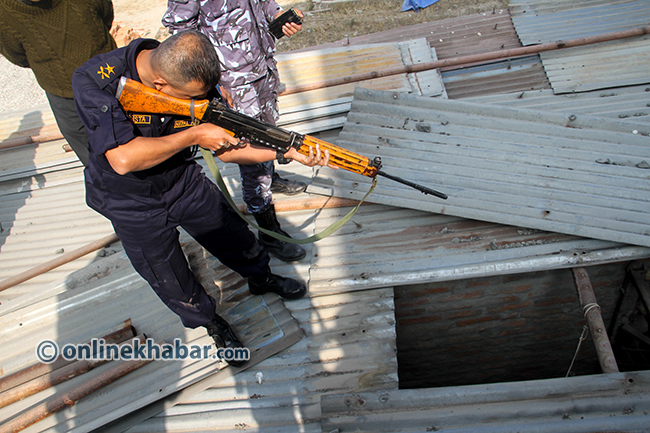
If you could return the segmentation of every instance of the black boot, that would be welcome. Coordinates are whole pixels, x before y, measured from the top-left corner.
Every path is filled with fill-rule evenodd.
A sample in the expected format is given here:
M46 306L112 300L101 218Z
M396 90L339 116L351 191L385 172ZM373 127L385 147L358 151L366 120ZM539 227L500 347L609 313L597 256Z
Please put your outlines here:
M297 195L298 194L304 192L307 186L304 182L295 181L281 178L277 172L274 172L272 179L271 190L273 194Z
M305 285L298 281L293 279L284 277L270 273L264 275L255 275L248 278L248 283L251 294L257 295L261 295L265 293L275 293L286 299L297 299L305 295L307 289Z
M286 242L260 232L259 239L266 248L268 252L276 256L281 260L288 262L297 261L302 259L306 256L306 252L303 248L296 244ZM284 230L282 230L276 216L274 205L271 205L267 210L259 214L254 214L255 219L260 227L281 234L285 236L290 237Z
M212 321L204 326L208 331L208 334L214 339L216 347L223 348L243 348L243 345L236 336L228 323L216 313ZM242 367L247 361L225 360L228 364L234 367Z

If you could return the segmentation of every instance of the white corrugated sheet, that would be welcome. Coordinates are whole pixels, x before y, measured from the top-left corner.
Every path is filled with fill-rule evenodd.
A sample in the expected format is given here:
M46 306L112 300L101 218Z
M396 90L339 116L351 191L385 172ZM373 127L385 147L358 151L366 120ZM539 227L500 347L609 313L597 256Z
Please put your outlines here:
M647 432L650 401L647 397L650 387L650 373L643 371L554 379L456 387L359 393L324 397L322 401L323 412L328 418L323 421L323 432L404 432L487 433L626 432Z
M601 43L583 47L578 47L541 53L540 57L548 78L555 93L569 93L636 85L650 82L650 35Z
M650 4L645 0L576 0L572 1L552 0L510 0L509 7L512 20L519 38L524 46L585 37L631 29L649 24Z
M0 280L12 277L100 239L112 233L113 229L108 220L85 205L85 189L83 183L81 169L75 168L69 170L26 177L13 181L0 183L3 192L0 196L0 222L2 229L0 236ZM96 252L82 258L45 273L27 282L4 291L0 292L0 302L5 302L22 294L37 290L44 285L63 280L68 274L89 264L98 257Z
M372 158L377 154L383 158L386 172L439 190L449 195L449 200L441 200L381 177L372 200L378 203L512 225L650 247L650 182L646 166L650 166L650 127L645 123L635 124L582 116L566 117L561 114L508 108L442 99L423 98L401 93L357 89L352 109L338 142L342 146ZM369 181L342 171L320 170L314 184L333 189L336 196L361 198L369 186Z
M523 46L593 36L646 26L650 23L650 3L644 0L630 1L613 0L615 1L585 0L563 2L544 0L512 0L511 5L511 14L513 23ZM546 52L539 54L552 87L556 93L566 93L650 83L650 76L647 72L650 68L650 39L646 36L639 36L592 45Z
M641 85L570 94L556 95L550 90L529 91L514 93L494 95L467 99L468 101L480 103L492 103L513 108L524 108L542 111L553 111L562 112L568 115L579 115L584 114L594 116L631 122L650 121L650 85Z

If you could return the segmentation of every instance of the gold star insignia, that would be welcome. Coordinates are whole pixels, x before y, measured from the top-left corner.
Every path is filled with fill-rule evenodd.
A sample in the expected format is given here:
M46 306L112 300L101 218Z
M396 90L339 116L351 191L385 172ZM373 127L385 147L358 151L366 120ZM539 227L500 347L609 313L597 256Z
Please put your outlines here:
M106 67L102 66L100 66L100 70L96 72L101 75L102 80L105 78L110 78L110 74L113 73L114 75L114 66L110 66L107 62Z

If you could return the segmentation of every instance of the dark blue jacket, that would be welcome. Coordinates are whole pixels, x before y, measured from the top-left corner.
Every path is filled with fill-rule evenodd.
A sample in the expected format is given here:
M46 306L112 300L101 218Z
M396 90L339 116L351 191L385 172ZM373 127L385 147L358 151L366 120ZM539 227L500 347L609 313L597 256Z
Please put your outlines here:
M187 175L186 170L200 172L200 168L189 156L188 150L180 152L159 165L146 170L120 175L113 170L104 153L137 137L158 137L175 133L190 126L186 118L143 113L125 113L115 96L121 75L141 82L136 67L136 56L143 50L156 48L160 42L149 39L137 39L125 47L94 57L77 69L73 75L72 84L77 110L87 130L89 139L89 162L84 172L86 185L86 200L88 205L115 223L122 223L134 218L153 219L151 223L164 223L164 209L167 204L159 197L174 186L178 180Z

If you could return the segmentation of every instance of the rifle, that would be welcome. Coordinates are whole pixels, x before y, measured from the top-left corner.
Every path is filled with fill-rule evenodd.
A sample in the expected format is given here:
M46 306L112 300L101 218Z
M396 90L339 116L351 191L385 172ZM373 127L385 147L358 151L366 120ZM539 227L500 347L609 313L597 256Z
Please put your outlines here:
M381 158L376 156L372 161L368 158L314 137L286 130L263 122L232 110L219 100L190 100L175 98L126 77L121 77L116 96L123 108L130 112L149 113L185 116L204 122L212 123L222 128L235 137L247 139L251 144L273 149L284 154L293 146L300 154L309 155L310 148L314 149L317 143L322 151L329 150L330 156L330 164L343 169L369 177L374 179L378 175L414 188L425 194L433 195L442 199L448 199L446 194L395 176L383 172Z

